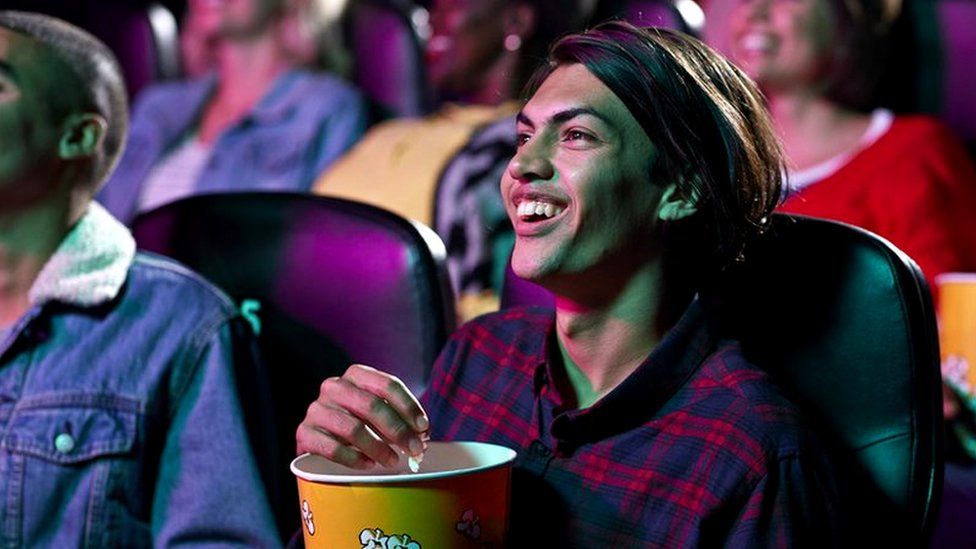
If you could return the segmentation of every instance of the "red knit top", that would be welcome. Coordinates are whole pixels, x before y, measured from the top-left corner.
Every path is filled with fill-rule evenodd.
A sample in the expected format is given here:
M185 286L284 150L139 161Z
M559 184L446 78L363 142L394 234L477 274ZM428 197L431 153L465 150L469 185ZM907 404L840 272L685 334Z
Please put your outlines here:
M963 146L947 128L932 118L912 115L896 117L888 131L854 156L834 173L788 196L780 211L836 220L856 225L876 233L889 240L917 262L930 282L940 273L954 271L976 272L976 169Z

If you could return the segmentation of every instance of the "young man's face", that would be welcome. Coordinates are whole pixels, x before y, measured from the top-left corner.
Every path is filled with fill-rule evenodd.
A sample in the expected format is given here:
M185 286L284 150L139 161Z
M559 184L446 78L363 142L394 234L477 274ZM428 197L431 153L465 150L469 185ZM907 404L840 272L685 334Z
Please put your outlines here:
M58 78L58 67L50 63L51 56L47 48L30 38L0 27L0 209L45 192L44 175L57 165L58 149L62 121L56 119L46 98L53 79Z
M663 189L650 181L657 149L620 99L581 64L561 66L550 75L522 110L518 118L518 149L502 178L501 189L517 237L511 263L515 273L524 278L540 282L553 275L575 275L620 262L646 259L656 228Z

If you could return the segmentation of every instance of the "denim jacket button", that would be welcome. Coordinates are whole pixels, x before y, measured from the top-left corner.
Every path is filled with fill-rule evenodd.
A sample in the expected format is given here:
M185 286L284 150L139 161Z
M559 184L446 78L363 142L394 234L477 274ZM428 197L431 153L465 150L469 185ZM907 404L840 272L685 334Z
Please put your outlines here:
M62 433L55 437L54 444L56 449L59 453L66 454L71 452L75 446L75 440L70 434Z

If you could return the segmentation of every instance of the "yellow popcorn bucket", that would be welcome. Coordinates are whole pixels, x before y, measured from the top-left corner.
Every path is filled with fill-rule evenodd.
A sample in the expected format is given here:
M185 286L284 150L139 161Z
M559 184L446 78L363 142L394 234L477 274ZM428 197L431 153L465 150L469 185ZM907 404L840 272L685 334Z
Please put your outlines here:
M947 273L936 276L935 281L939 297L939 325L941 354L944 378L962 392L970 396L976 395L976 273Z
M431 442L418 472L412 473L404 456L395 468L377 468L365 471L348 468L312 454L305 454L292 461L291 470L297 477L304 538L306 548L329 548L426 549L484 547L505 547L508 526L511 468L517 453L510 449L492 444L472 442Z

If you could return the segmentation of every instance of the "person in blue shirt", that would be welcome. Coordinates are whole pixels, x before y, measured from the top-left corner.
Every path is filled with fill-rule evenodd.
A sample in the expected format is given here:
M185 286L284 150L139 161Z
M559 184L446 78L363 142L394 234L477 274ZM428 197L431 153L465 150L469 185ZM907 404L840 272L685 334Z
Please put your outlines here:
M123 82L113 55L92 36L59 20L36 14L0 10L0 449L0 544L12 547L117 547L187 545L267 547L280 546L262 472L269 459L251 450L273 447L249 436L246 426L264 417L260 402L240 403L236 387L254 379L253 363L231 359L250 340L233 304L203 279L167 259L137 253L132 235L91 198L121 155L127 127L127 108Z
M190 11L210 10L216 29L213 51L214 69L201 77L153 85L142 92L134 105L129 143L115 172L98 195L98 200L116 217L128 224L137 214L190 195L212 192L260 190L275 191L307 191L317 176L362 137L369 119L367 104L359 92L336 76L307 68L311 54L296 43L294 23L304 3L280 0L244 0L233 2L190 2Z

